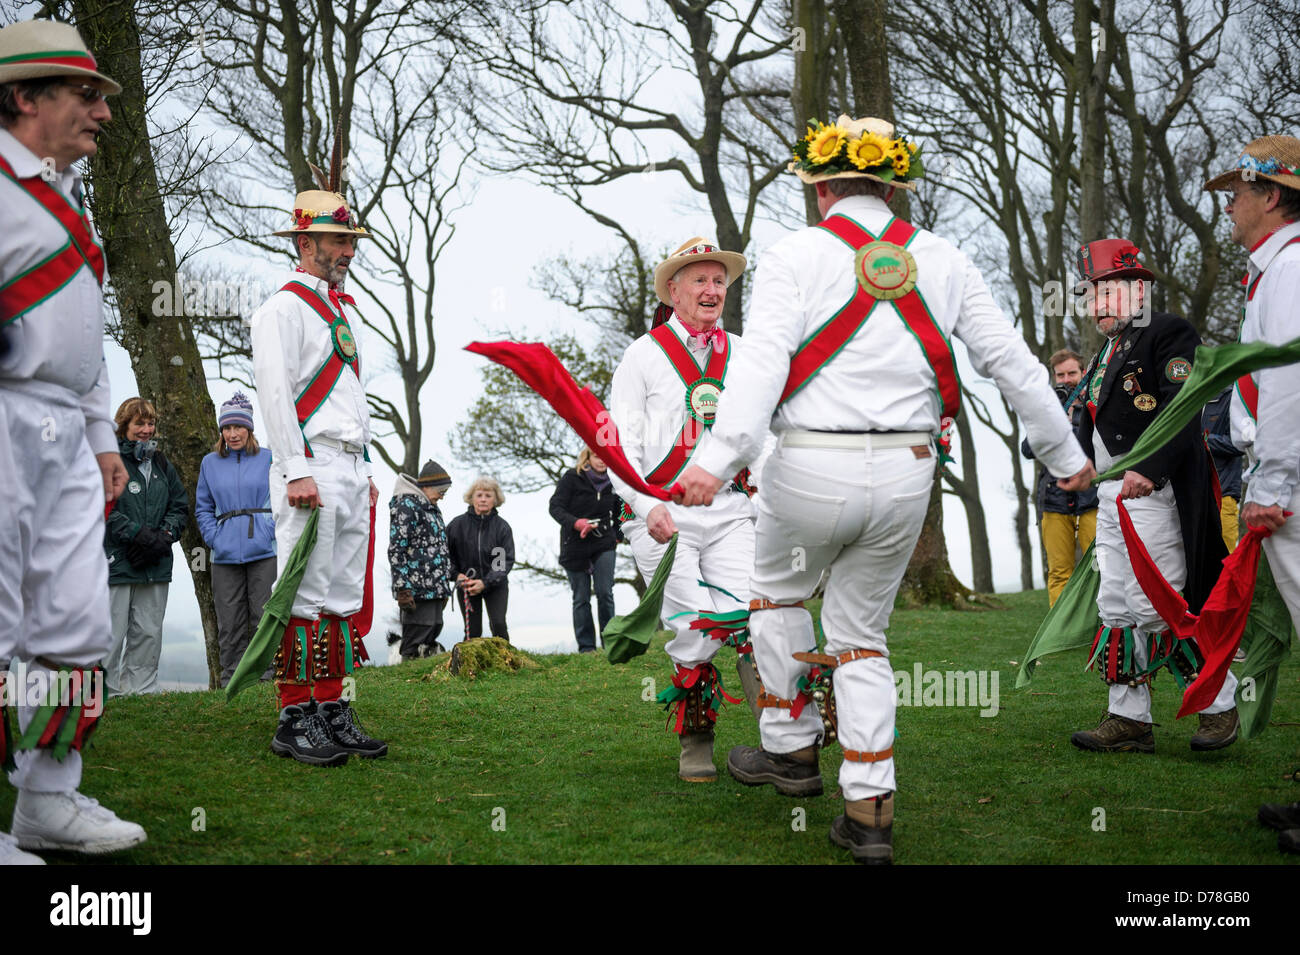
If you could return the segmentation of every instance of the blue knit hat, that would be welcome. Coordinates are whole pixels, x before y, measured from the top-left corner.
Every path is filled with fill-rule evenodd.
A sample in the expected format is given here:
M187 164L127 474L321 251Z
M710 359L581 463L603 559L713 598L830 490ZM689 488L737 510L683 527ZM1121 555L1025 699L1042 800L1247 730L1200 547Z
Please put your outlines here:
M253 428L253 410L250 400L241 392L237 392L221 406L218 422L220 428L229 425L238 425L246 427L251 432Z

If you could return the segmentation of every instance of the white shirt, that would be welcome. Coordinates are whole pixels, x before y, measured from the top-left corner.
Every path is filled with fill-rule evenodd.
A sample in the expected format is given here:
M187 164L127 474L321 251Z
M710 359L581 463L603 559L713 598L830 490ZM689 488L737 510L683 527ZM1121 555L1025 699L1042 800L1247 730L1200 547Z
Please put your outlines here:
M918 342L894 310L882 301L841 351L783 406L776 408L796 349L849 301L855 292L854 250L824 229L807 227L777 242L759 259L745 333L746 349L734 363L713 430L699 444L691 461L715 476L727 475L758 454L769 427L778 435L785 430L939 432L941 412L935 374ZM946 240L921 229L908 247L917 263L918 288L943 335L964 341L976 372L993 379L1024 421L1037 458L1055 475L1072 476L1085 466L1087 460L1049 383L1046 368L1035 359L1019 333L995 303L980 274L968 257ZM840 199L828 213L848 216L872 234L880 236L892 216L885 202L875 197L853 196Z
M647 333L629 345L612 378L609 411L618 430L621 446L635 471L645 477L669 454L687 419L686 386L663 350ZM708 343L699 346L675 313L665 324L685 346L701 371L705 370L715 345ZM666 502L632 489L611 471L610 475L617 492L637 517L644 520L653 507ZM729 389L737 357L741 352L739 336L729 335L719 327L714 337L725 336L729 351L725 382ZM734 469L727 474L728 480L739 469Z
M9 344L9 351L0 361L0 385L21 387L20 382L34 380L65 388L80 405L85 416L87 440L94 454L118 452L112 417L108 376L103 354L103 297L99 282L89 265L83 264L77 273L58 291L3 328ZM0 176L0 209L4 209L4 228L0 230L0 287L8 283L60 249L69 239L67 231L41 204L5 176ZM41 174L43 162L7 131L0 128L0 152L21 179ZM77 207L83 203L82 175L70 165L50 183Z
M1243 503L1289 508L1300 474L1300 372L1294 365L1262 369L1252 374L1258 388L1258 417L1253 422L1236 392L1231 407L1233 439L1256 462L1244 477L1248 481ZM1253 297L1246 302L1240 338L1241 342L1262 341L1280 346L1300 336L1300 243L1283 248L1288 241L1300 235L1300 221L1282 226L1248 256L1248 285L1263 273ZM1253 425L1253 445L1249 431Z
M312 475L303 443L319 437L366 446L372 436L365 390L351 366L344 367L327 399L302 428L299 424L294 404L335 349L330 328L319 314L293 292L279 291L253 313L250 319L255 381L275 466L281 468L287 482ZM301 272L289 272L285 277L313 288L332 311L326 280ZM359 320L355 310L344 306L355 335ZM372 472L367 461L366 475Z

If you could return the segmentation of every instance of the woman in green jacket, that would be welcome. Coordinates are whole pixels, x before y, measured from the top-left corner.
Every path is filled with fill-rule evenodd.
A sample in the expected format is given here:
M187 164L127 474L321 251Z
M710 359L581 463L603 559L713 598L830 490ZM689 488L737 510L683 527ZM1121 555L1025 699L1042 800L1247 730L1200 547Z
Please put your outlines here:
M178 540L188 519L188 498L177 472L157 448L155 437L157 418L153 404L138 396L123 403L115 415L120 452L128 472L127 487L106 517L105 549L108 561L113 643L104 662L106 687L109 697L155 691L162 640L162 628L172 567L172 545Z

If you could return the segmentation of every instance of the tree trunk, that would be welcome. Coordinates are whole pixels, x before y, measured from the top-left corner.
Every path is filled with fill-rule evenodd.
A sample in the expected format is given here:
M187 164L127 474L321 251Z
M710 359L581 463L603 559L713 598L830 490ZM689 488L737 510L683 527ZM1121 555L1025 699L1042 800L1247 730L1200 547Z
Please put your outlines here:
M1093 0L1075 0L1073 32L1075 45L1074 67L1079 73L1081 146L1079 162L1081 184L1080 201L1080 244L1105 238L1106 226L1104 187L1105 183L1105 148L1107 136L1106 89L1112 57L1107 26L1113 21L1113 0L1099 0L1099 19L1096 23L1097 49L1093 54L1094 33Z
M857 117L872 116L894 123L894 112L885 26L887 9L886 0L834 0L834 9L847 53ZM970 594L951 571L942 530L942 483L936 479L922 531L899 592L899 599L912 604L957 603L966 601ZM896 216L906 220L911 216L907 190L897 189L889 205Z
M833 120L828 106L830 77L829 52L833 35L827 24L827 9L823 0L793 0L793 22L795 37L794 73L791 94L795 137L803 137L809 119L815 118L825 121ZM806 224L813 227L822 220L817 206L815 188L804 183L803 190Z
M994 589L986 517L981 497L977 456L969 415L959 414L957 424L959 437L961 442L962 478L958 479L945 469L943 477L961 501L965 510L969 529L973 590L984 593L992 593Z
M186 317L154 315L155 283L164 283L168 299L176 301L176 258L155 168L146 118L147 102L140 57L140 37L132 4L123 0L74 0L72 7L77 27L95 55L101 70L121 84L123 92L110 100L114 120L102 127L97 155L90 162L91 204L95 224L101 234L121 320L122 336L142 396L152 401L157 410L161 449L180 475L192 506L201 462L215 438L215 412L194 337ZM182 536L184 562L189 566L202 619L212 688L216 687L220 671L208 552L192 518Z

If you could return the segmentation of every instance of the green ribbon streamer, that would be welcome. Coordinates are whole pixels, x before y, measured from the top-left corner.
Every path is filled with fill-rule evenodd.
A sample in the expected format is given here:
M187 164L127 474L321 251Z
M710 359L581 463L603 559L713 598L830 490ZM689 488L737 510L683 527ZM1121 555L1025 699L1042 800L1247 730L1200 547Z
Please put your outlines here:
M292 614L292 606L312 552L316 543L320 511L318 507L312 511L299 540L290 554L269 598L258 626L226 689L226 698L229 703L243 690L257 683L272 660ZM307 654L304 649L303 658L305 666Z
M624 663L637 656L644 654L659 627L665 587L670 575L675 557L678 535L674 534L639 604L628 614L612 618L602 633L610 664Z
M1038 660L1050 654L1090 646L1101 625L1096 605L1101 573L1094 567L1093 557L1095 542L1082 557L1060 597L1044 619L1027 650L1015 685L1018 689L1029 684Z
M1127 470L1160 449L1191 420L1200 416L1204 405L1244 375L1260 369L1300 362L1300 337L1282 345L1272 345L1264 342L1232 343L1213 347L1199 346L1194 354L1192 371L1184 385L1137 441L1131 451L1098 476L1096 482L1118 478Z
M1266 556L1261 552L1257 573L1254 597L1244 631L1241 645L1246 651L1246 658L1241 667L1241 679L1238 686L1237 699L1242 738L1248 741L1261 734L1268 725L1277 689L1279 667L1290 655L1294 629L1287 606L1277 589ZM1251 699L1243 698L1243 692L1252 687Z

